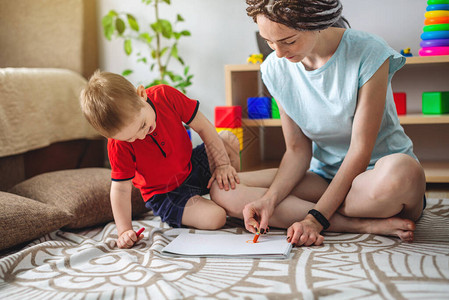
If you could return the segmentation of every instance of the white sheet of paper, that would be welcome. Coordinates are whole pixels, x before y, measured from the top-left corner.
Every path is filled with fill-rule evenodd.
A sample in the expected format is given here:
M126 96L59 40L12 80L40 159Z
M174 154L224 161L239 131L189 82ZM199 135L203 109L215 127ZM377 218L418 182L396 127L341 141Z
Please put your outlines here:
M183 233L178 236L161 251L164 255L179 256L202 257L257 258L283 259L287 258L291 250L292 245L286 241L286 237L277 235L261 235L257 243L252 243L254 236L253 234L199 234Z

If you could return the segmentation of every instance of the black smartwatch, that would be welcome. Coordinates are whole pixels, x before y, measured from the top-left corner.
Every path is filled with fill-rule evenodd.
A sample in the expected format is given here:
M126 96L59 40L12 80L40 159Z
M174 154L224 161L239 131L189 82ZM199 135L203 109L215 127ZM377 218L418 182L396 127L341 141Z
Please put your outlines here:
M308 214L310 214L323 226L323 230L326 230L330 225L329 221L317 210L313 209L312 209L308 211Z

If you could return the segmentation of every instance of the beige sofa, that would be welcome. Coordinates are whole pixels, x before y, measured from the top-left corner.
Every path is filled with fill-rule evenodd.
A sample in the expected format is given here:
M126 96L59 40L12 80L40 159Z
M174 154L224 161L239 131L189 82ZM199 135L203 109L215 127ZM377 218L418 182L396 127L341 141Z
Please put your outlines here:
M0 2L0 44L2 48L0 52L0 233L0 251L34 239L59 228L76 229L112 221L112 215L109 202L110 172L105 166L105 139L98 135L85 120L79 108L78 96L88 77L98 68L97 30L95 0L15 0ZM135 214L145 211L139 193L135 189L133 196Z

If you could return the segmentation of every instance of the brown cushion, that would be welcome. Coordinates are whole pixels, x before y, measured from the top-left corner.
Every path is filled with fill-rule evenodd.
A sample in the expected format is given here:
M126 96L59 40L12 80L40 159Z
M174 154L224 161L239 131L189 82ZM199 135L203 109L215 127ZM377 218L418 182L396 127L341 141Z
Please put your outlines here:
M70 222L64 228L73 229L87 227L105 223L113 220L113 216L110 201L110 190L111 182L110 175L110 170L105 168L86 168L79 169L50 172L38 175L14 186L9 192L40 201L44 203L53 205L66 212L71 216ZM132 199L133 217L147 211L139 190L133 187Z
M55 207L33 200L9 193L4 192L0 192L0 230L1 234L0 245L0 250L2 250L37 238L60 228L69 222L69 217L67 213Z

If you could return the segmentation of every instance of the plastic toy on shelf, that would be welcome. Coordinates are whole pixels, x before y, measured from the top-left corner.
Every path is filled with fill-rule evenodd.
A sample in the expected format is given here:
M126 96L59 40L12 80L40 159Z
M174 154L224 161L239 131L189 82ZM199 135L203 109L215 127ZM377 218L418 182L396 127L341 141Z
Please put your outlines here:
M280 115L279 108L277 104L277 103L274 98L271 98L271 114L273 119L280 119Z
M240 152L243 148L243 139L242 116L242 106L216 106L215 109L215 126L217 132L228 131L232 132L238 139L240 144Z
M419 51L419 56L426 56L449 55L449 0L428 0L425 14L425 18L423 32L421 35L422 42L420 44L421 48Z
M422 96L422 110L423 114L444 114L449 113L449 91L442 92L424 92Z
M406 100L406 93L402 92L394 92L393 95L397 113L399 115L405 115L407 111Z
M242 107L240 106L219 106L215 107L215 127L222 128L237 128L242 127Z
M244 150L243 149L243 128L239 127L241 128L216 128L216 131L219 133L223 131L229 131L231 132L238 138L240 146L240 151Z
M248 57L247 62L250 63L255 64L264 62L263 61L263 55L259 53L255 54L252 54Z
M411 57L414 55L411 53L411 49L409 48L404 48L406 49L401 49L400 52L400 54L406 57Z
M271 111L272 101L270 97L251 97L247 99L248 118L253 119L270 119L271 117Z

